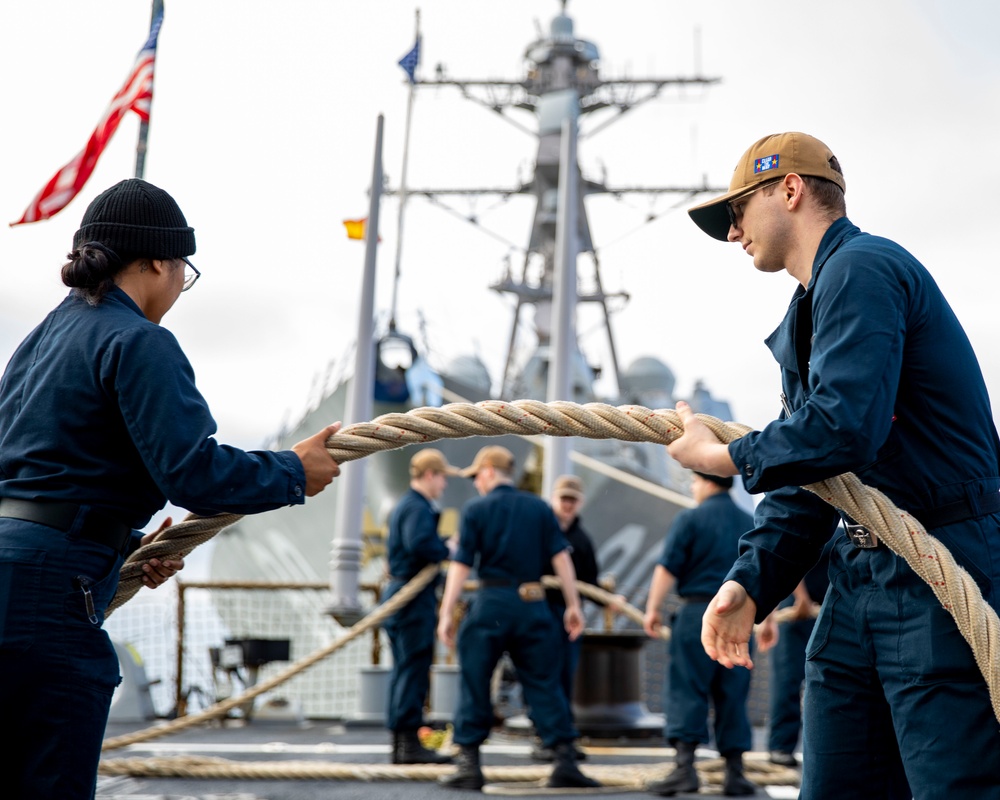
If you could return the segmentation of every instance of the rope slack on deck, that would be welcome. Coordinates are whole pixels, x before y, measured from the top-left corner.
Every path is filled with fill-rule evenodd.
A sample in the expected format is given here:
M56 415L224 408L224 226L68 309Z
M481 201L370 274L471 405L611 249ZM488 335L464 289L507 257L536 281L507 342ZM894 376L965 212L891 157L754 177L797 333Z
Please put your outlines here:
M410 765L339 763L311 760L298 760L259 762L235 761L214 757L187 756L182 758L123 758L101 761L99 770L101 775L153 778L220 779L239 780L277 780L414 781L433 782L455 770L452 765ZM485 766L481 769L488 784L482 791L488 794L532 796L566 793L574 795L643 790L647 782L663 776L663 765L587 765L583 771L603 784L599 789L548 789L545 784L552 768L547 766ZM800 782L797 770L771 764L767 761L746 758L745 772L756 784L795 786ZM723 759L707 759L696 764L700 776L706 784L721 784L723 780Z
M674 409L653 410L635 405L618 406L520 400L511 402L487 401L476 404L459 403L383 415L368 423L353 424L328 439L327 450L338 464L379 452L446 439L510 434L564 436L669 444L683 434L683 424ZM1000 720L1000 619L983 598L977 585L940 541L928 533L920 522L849 472L843 475L803 486L871 530L930 586L945 609L954 617L957 627L972 649L976 662L988 685L993 711ZM130 599L142 585L142 566L149 558L188 554L197 546L240 518L237 514L204 518L190 514L183 522L164 531L156 541L137 550L122 568L120 585L108 613ZM704 415L696 415L725 444L744 436L751 428Z
M98 768L102 775L159 778L274 780L433 781L449 773L452 767L445 765L401 765L338 763L287 760L259 762L237 761L201 756L102 759ZM221 701L199 713L105 741L102 750L110 751L183 730L224 715L308 669L358 636L378 625L409 602L437 575L439 564L431 564L423 569L391 598L353 626L345 635L293 664L265 682L249 688L240 696ZM586 770L603 783L602 787L594 789L552 789L547 786L549 767L531 766L485 767L483 771L490 784L484 789L485 793L515 796L612 793L623 790L640 790L662 770L658 765L590 765ZM750 758L746 764L747 775L760 785L798 785L799 772ZM642 612L599 587L577 580L576 585L581 595L598 601L616 605L621 613L641 623ZM722 760L701 761L697 767L704 783L722 783ZM543 576L545 586L560 587L562 582L556 576ZM660 628L661 638L669 638L669 629ZM477 582L470 582L466 588L478 589Z

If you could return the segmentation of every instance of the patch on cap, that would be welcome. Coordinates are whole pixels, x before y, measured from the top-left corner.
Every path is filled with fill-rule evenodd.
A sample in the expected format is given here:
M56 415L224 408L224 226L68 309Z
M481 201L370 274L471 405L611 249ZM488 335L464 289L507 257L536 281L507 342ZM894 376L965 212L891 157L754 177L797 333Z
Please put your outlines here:
M779 168L779 153L755 159L754 166L754 173L757 174L774 169Z
M788 132L766 136L754 143L741 157L735 168L728 192L688 209L689 216L707 234L720 241L727 241L731 225L728 204L766 182L771 182L791 173L829 180L846 191L844 178L836 158L830 149L816 138L799 132Z

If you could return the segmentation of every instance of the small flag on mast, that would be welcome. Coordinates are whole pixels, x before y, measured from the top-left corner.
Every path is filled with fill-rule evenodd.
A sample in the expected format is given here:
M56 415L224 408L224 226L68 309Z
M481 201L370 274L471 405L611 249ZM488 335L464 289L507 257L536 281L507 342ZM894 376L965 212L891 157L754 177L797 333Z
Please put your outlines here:
M366 236L368 224L368 217L357 219L347 219L342 221L344 225L349 239L356 240L364 240ZM381 236L379 236L376 243L381 243Z
M419 64L420 54L420 38L418 37L412 49L399 60L398 64L406 73L411 84L415 84L415 73L416 69Z
M352 219L344 220L343 223L346 228L348 239L363 240L365 237L367 222L367 218L361 219Z
M138 54L133 67L123 86L114 97L101 120L91 135L84 149L58 171L30 203L20 220L10 223L10 226L40 221L50 218L63 209L81 190L95 169L98 160L127 111L133 111L144 121L148 121L151 107L155 59L158 34L163 20L162 11L152 22L148 38Z

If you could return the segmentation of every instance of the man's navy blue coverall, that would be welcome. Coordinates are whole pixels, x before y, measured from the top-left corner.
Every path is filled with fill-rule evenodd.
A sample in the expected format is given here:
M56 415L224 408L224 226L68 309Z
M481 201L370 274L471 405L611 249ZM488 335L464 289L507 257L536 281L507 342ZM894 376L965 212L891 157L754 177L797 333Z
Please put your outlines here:
M562 664L560 681L570 707L571 719L575 677L582 649L583 636L571 641L563 625L563 621L566 609L564 598L560 589L546 588L546 599L556 627L562 647ZM563 532L571 550L570 554L578 581L597 586L598 574L598 567L592 541L580 523L579 517L575 517L569 527ZM553 575L554 571L549 563L542 575Z
M568 704L560 685L560 659L552 660L559 647L558 632L545 599L526 603L518 594L518 585L539 581L546 563L568 546L550 506L538 497L501 484L484 496L469 501L463 509L458 550L453 560L476 569L481 584L458 631L457 648L461 669L460 699L454 722L454 742L459 745L477 747L487 738L495 722L490 694L490 683L494 668L504 652L508 652L514 664L538 734L545 748L575 739Z
M385 621L384 627L389 635L394 661L390 678L387 721L389 729L399 732L417 730L423 723L423 711L429 687L429 672L432 664L437 616L435 589L440 580L434 580L405 606ZM426 497L411 488L401 499L390 516L387 550L390 579L385 598L389 599L427 565L445 560L450 553L437 531L440 514Z
M132 529L142 528L167 500L203 516L227 512L249 514L305 501L305 474L294 452L247 452L215 442L216 424L196 387L192 369L172 333L146 319L136 304L116 287L94 308L71 293L19 346L0 381L0 497L78 504L80 508L69 531L12 518L0 518L0 715L11 731L0 751L4 797L63 800L89 799L95 794L97 765L112 695L120 679L117 655L102 625L105 611L115 593L124 556L139 546L138 531L120 551L80 536L91 514L101 513Z
M710 700L715 709L714 730L717 749L724 755L741 754L751 749L751 731L746 706L751 676L745 668L726 669L709 658L701 645L701 620L709 601L721 586L738 553L740 537L754 526L752 517L737 507L726 491L708 497L695 508L683 511L675 519L665 540L659 564L677 579L676 590L684 602L673 617L669 647L670 659L667 678L665 738L672 742L681 741L698 744L709 743L708 717Z
M865 234L843 217L832 224L819 245L808 287L798 287L784 319L766 342L779 364L791 414L728 445L748 491L767 493L756 509L755 530L741 542L741 556L728 577L744 586L757 605L758 622L788 594L816 560L839 520L837 512L817 496L797 487L850 471L919 519L944 544L978 584L986 601L997 609L1000 584L999 445L984 380L968 338L930 274L913 256L891 241ZM961 797L1000 798L1000 729L991 709L986 684L953 620L928 587L903 561L884 546L864 550L840 535L831 553L830 588L807 652L802 799L853 797L924 798Z
M768 745L770 751L792 754L798 745L802 726L802 691L805 678L805 655L808 642L815 625L815 618L791 620L781 624L778 640L771 652L770 711ZM818 562L803 579L810 599L815 603L821 603L829 585L829 553L833 543L831 539ZM778 608L791 607L794 603L794 598L789 596Z

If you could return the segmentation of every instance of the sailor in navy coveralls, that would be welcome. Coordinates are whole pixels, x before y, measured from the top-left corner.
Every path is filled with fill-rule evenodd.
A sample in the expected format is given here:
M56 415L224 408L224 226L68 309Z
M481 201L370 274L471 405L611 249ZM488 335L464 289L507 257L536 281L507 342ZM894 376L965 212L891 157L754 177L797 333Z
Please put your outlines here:
M437 634L445 645L454 646L454 611L464 584L474 566L481 585L463 621L457 639L461 676L460 699L454 722L454 742L460 746L457 772L441 782L450 788L479 789L483 786L478 747L486 740L495 721L490 694L491 675L504 652L508 652L516 668L532 718L544 746L554 749L556 763L548 783L553 787L591 787L599 785L579 772L572 742L574 735L568 704L560 686L560 661L551 655L559 651L558 635L540 583L544 565L549 562L562 583L566 609L564 625L574 640L582 633L584 624L568 546L550 506L539 498L513 487L514 456L505 447L485 446L462 474L473 479L481 497L468 502L462 512L459 546L448 571Z
M389 684L387 724L394 736L392 762L404 764L425 763L450 763L450 757L422 747L417 732L424 723L423 713L429 687L429 673L433 659L436 623L436 588L440 580L435 579L385 622L384 626L390 640L393 656L393 666ZM429 564L439 563L450 557L451 551L438 534L439 510L434 504L446 489L448 475L458 474L440 451L433 448L425 448L415 453L410 462L410 487L390 514L387 548L389 579L385 600L389 599Z
M158 322L198 275L185 256L195 253L194 233L171 196L151 184L135 179L121 182L98 196L88 207L61 277L74 291L18 346L0 382L0 718L9 730L0 752L0 796L20 800L87 800L94 796L100 749L114 689L120 681L118 659L103 625L105 611L115 594L123 559L140 545L139 529L169 500L200 515L255 513L302 502L327 486L339 470L326 451L325 440L340 427L333 424L286 452L247 452L217 443L215 422L196 387L193 370L173 335ZM156 587L183 565L182 560L153 560L144 566L146 586Z
M755 795L755 787L743 774L743 753L751 749L752 739L746 705L750 687L750 672L745 669L728 670L714 663L705 653L700 641L701 619L712 596L719 590L736 558L740 537L753 528L753 518L735 504L729 493L734 479L693 473L690 489L698 507L681 512L675 519L665 539L661 558L655 567L647 597L643 626L649 637L658 637L661 624L661 606L673 586L683 601L671 623L667 682L665 737L676 750L676 767L664 780L648 784L647 789L656 795L671 796L680 792L697 792L700 782L694 764L696 746L709 743L708 719L710 702L714 710L713 728L716 746L725 760L724 793L728 796Z
M786 408L778 420L725 446L680 403L686 433L668 447L670 454L688 467L721 475L741 474L749 492L767 492L755 511L755 530L741 542L741 555L705 616L702 639L708 653L725 666L752 664L746 649L754 621L762 620L814 564L841 518L826 502L799 487L849 471L912 514L942 542L977 583L986 601L996 610L1000 596L1000 446L983 377L968 338L930 274L913 256L891 241L863 233L845 217L843 174L835 156L821 141L797 132L761 138L741 158L727 194L689 210L694 221L714 238L740 243L760 272L786 271L799 282L784 320L766 342L780 366ZM847 534L839 534L830 557L830 587L808 646L804 710L802 798L1000 798L1000 726L992 711L986 683L954 621L922 580L870 532L847 520Z

